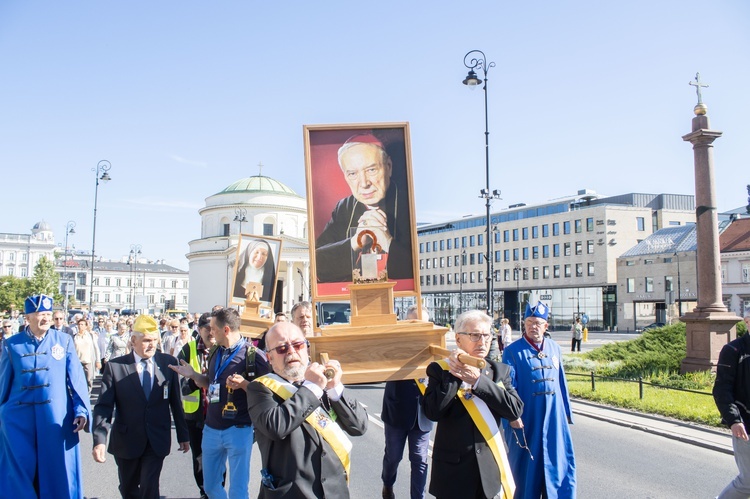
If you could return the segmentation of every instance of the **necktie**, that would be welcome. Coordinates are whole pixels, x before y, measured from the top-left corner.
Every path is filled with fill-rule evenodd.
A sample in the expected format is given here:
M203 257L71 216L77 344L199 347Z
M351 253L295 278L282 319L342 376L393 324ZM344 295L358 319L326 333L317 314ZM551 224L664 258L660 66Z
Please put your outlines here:
M152 384L152 379L151 374L149 370L149 360L142 360L141 362L143 366L142 384L144 393L147 400L148 400L150 395Z

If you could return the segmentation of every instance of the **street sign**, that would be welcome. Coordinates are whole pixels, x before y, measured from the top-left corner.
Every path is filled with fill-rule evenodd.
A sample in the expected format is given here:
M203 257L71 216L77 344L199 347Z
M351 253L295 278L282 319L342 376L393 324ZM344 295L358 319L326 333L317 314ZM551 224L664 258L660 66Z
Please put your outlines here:
M586 325L589 321L589 317L585 312L583 315L582 313L581 320L582 324Z

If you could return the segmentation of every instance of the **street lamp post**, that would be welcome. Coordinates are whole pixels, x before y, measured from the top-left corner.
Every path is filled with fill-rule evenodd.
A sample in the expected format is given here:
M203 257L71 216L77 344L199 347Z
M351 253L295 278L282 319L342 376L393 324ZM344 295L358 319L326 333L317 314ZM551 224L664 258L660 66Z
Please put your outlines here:
M464 55L464 65L470 70L463 82L467 86L474 87L483 83L485 120L485 188L480 191L480 198L485 199L486 213L486 266L487 312L490 317L494 319L493 291L491 254L491 221L490 216L491 200L500 198L500 192L496 190L490 191L489 172L489 143L488 112L487 75L490 68L495 67L495 62L488 62L484 53L479 50L473 50ZM478 77L474 69L482 69L484 80Z
M65 293L64 306L65 316L66 320L68 315L69 302L69 298L68 281L69 277L68 272L68 234L76 234L74 229L76 225L75 221L67 221L66 227L65 242L64 265Z
M460 256L460 262L459 285L459 307L458 316L463 312L463 283L464 281L463 264L466 257L466 249L462 249Z
M96 170L92 169L95 173L95 177L96 181L95 186L95 196L93 218L92 243L90 280L89 313L93 312L93 297L94 275L95 252L96 232L97 207L98 199L98 189L100 180L105 183L112 179L107 172L111 169L111 163L106 160L102 160L97 163ZM100 177L100 171L102 172Z
M517 263L514 267L515 278L517 285L517 293L518 311L519 331L522 331L521 323L522 321L521 316L522 318L521 304L522 304L521 300L520 289L520 278L521 264Z
M245 208L236 208L235 211L235 216L234 221L239 222L239 230L238 234L242 234L242 223L247 221L246 217L247 211Z
M679 317L683 316L682 315L682 311L681 288L681 280L680 265L680 261L678 252L675 252L674 255L677 260L677 273L678 281L677 285L678 289L678 295L677 299L678 303L678 309Z
M131 286L131 296L132 294L131 306L134 311L136 308L135 303L135 299L137 291L137 276L138 278L137 268L138 258L141 254L141 250L142 246L139 244L131 244L130 249L130 254L131 268L133 275Z

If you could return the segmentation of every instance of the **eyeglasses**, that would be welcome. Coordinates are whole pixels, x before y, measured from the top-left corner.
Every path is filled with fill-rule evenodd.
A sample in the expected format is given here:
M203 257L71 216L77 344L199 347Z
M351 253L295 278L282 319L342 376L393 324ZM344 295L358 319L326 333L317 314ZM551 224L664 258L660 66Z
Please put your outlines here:
M278 346L274 348L266 349L267 352L275 351L278 355L286 355L289 351L291 346L295 351L299 351L303 348L309 346L309 342L306 340L301 341L297 341L290 343L286 343Z
M178 326L170 326L170 328L174 329L178 329L180 327Z
M65 318L61 317L54 317L53 320L62 320Z
M5 328L12 328L12 326L10 325L5 325L1 327Z
M456 333L458 334L465 335L469 337L469 339L473 342L478 342L481 340L486 341L490 339L492 335L488 334L474 333L460 332Z

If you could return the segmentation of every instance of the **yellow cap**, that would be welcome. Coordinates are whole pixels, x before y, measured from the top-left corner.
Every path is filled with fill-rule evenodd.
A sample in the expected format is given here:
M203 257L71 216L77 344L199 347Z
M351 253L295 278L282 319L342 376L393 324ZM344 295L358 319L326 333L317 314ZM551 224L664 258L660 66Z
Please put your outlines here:
M140 333L145 334L159 333L158 324L154 318L148 315L138 315L133 325L133 330Z

